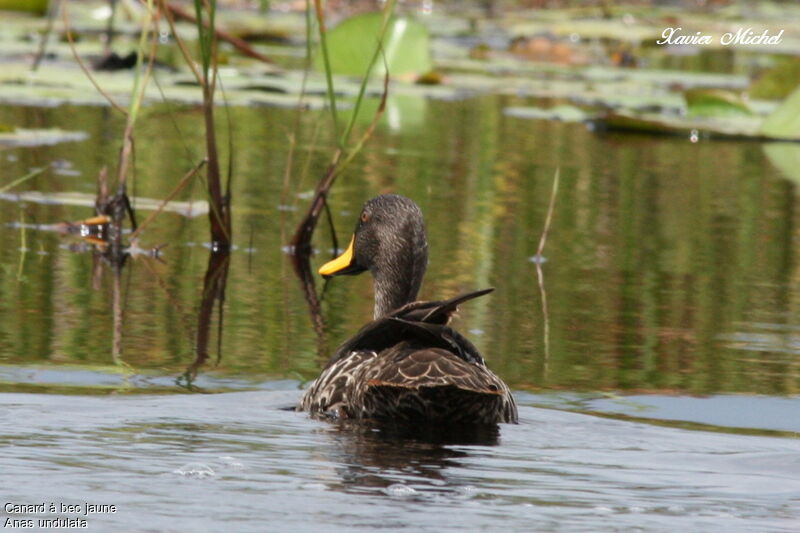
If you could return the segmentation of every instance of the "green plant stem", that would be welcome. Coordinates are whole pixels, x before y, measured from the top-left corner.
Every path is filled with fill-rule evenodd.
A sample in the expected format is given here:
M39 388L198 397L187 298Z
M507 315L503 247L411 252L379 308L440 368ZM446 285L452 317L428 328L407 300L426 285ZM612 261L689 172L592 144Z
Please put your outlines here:
M396 0L389 0L385 7L383 14L383 19L375 50L365 73L362 79L357 97L354 104L353 112L342 136L340 143L343 146L347 146L352 130L357 118L370 77L373 68L383 50L383 42L388 25L395 8ZM388 64L386 70L388 76Z
M61 8L59 0L50 0L48 6L46 29L40 34L40 41L38 50L31 68L31 71L36 72L45 54L48 42L50 38L57 12Z
M106 92L102 88L93 76L80 57L77 52L72 34L70 29L70 25L68 13L68 9L66 7L66 2L63 5L62 17L66 36L73 56L81 69L95 88L110 104L114 108L123 114L127 116L128 112L119 104Z
M148 11L140 36L137 52L137 60L134 73L134 83L131 94L131 101L126 116L126 125L123 135L123 143L120 153L117 172L117 182L120 192L124 194L133 151L133 132L134 128L154 63L157 41L155 33L152 34L152 40L147 67L142 69L143 61L146 52L147 36L151 33L150 29L155 14L153 0L148 0L146 4Z
M349 152L344 160L339 164L338 171L340 173L344 170L361 150L372 134L385 110L388 95L389 75L388 65L386 65L384 79L383 93L378 107L374 115L370 124L367 128L362 136ZM383 59L385 60L385 55Z
M548 234L554 211L555 201L557 195L560 178L560 167L558 167L555 172L548 209L546 216L544 228L540 240L536 255L541 256L546 242L547 234Z
M339 141L339 148L344 148L338 133L338 119L334 86L327 43L327 31L325 23L324 12L321 0L314 0L321 49L325 71L327 87L327 91L332 117L334 137Z
M542 254L546 241L553 215L560 178L560 167L557 167L554 177L546 218L536 255L537 258L536 265L537 278L541 297L543 320L544 367L545 376L549 370L550 352L550 325L546 291L544 283L544 277L542 267Z
M306 51L305 62L299 95L296 108L293 128L292 132L288 135L289 145L281 195L281 204L286 205L289 188L290 179L294 166L294 159L297 143L297 139L301 126L301 121L303 114L303 104L306 94L307 82L312 60L312 34L313 18L311 15L311 0L305 0Z
M308 211L304 218L300 222L290 243L296 255L303 256L307 260L310 249L310 241L320 215L325 207L329 191L341 171L358 153L372 133L385 108L385 104L388 93L389 72L387 67L384 79L384 89L381 104L373 117L372 123L353 150L347 150L346 146L342 144L342 138L338 138L339 143L325 173L318 183ZM377 46L375 60L382 49L381 44L386 25L384 24ZM385 15L387 21L395 4L394 0L387 4ZM321 14L319 0L314 0L317 8L318 20ZM360 101L363 97L363 90L366 86L367 81L362 82L362 90L359 96ZM330 79L330 68L326 62L326 73ZM329 83L329 91L332 90L332 79ZM348 129L352 128L352 120ZM321 29L321 36L325 33Z
M134 73L134 85L132 91L132 97L129 109L128 122L135 122L140 108L149 75L146 73L144 77L144 84L142 78L142 69L143 59L145 55L147 39L153 19L154 13L152 0L148 0L146 4L148 14L141 30ZM151 52L150 57L152 58L154 54ZM153 63L151 58L150 64Z
M154 212L151 213L132 233L129 238L130 241L135 240L144 229L162 212L164 207L181 191L185 188L191 178L196 175L205 164L206 160L204 159L183 176L176 187L164 199Z
M164 13L170 27L171 32L180 51L196 79L198 84L202 86L203 79L195 64L194 60L186 47L184 42L179 36L176 29L173 14L165 0L159 0L162 13Z
M15 180L4 186L0 187L0 194L4 193L18 185L44 172L48 167L41 167L33 170L27 174Z
M24 211L20 210L20 227L21 233L20 258L17 275L17 280L21 281L23 276L22 276L24 269L24 264L27 253L27 239L25 226L24 221Z

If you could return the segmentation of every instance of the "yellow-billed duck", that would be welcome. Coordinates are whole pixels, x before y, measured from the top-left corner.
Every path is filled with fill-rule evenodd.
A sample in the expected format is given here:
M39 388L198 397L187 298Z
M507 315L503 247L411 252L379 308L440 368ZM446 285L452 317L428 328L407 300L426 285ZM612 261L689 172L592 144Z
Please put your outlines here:
M375 296L374 319L341 346L303 396L298 409L317 415L343 419L366 419L403 424L414 423L455 424L492 424L517 421L517 408L507 385L488 368L475 346L447 324L460 303L490 293L493 289L470 292L445 301L415 302L427 265L427 245L424 221L419 207L410 199L397 195L381 195L370 200L364 205L348 248L342 255L322 266L318 272L325 277L357 274L369 270L373 276Z

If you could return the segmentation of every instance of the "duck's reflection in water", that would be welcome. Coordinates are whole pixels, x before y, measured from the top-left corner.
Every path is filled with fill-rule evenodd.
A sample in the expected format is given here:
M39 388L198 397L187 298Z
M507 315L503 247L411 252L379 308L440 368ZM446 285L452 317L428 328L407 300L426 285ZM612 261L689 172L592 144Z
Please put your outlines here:
M332 442L330 459L336 466L341 482L339 486L329 488L353 492L380 492L390 495L417 496L423 497L435 494L463 494L466 483L453 474L453 469L462 466L462 460L472 455L481 453L481 446L493 446L499 443L499 429L497 425L486 425L470 427L400 427L368 425L363 423L350 422L332 425L329 432Z

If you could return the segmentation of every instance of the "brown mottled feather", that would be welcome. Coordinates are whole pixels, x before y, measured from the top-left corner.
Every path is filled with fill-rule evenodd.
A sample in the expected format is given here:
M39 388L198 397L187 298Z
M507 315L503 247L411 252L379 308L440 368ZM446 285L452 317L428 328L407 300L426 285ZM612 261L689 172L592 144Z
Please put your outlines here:
M406 319L410 316L401 309L388 317L371 322L338 350L321 374L304 395L299 408L314 413L339 418L369 419L402 423L493 423L517 421L516 406L507 386L489 370L473 345L454 330L447 326ZM442 315L427 311L443 302L435 302L433 306L416 305L409 304L412 311L427 309L426 313L416 317L440 320ZM460 295L459 301L470 299Z

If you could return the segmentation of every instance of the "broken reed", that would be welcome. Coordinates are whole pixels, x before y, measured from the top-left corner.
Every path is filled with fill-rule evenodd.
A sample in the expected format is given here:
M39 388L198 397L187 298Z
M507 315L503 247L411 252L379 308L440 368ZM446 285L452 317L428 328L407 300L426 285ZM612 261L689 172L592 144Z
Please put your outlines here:
M333 75L329 59L327 43L327 30L322 0L313 0L320 46L325 72L328 99L334 135L337 142L337 146L325 173L319 181L307 213L300 222L290 243L291 248L295 254L308 257L311 250L311 239L322 211L327 208L327 196L337 177L361 150L373 131L384 111L388 89L389 73L387 65L384 81L382 98L369 127L358 141L350 147L350 139L355 122L362 104L373 67L382 55L382 44L390 19L394 12L396 0L389 0L384 7L382 24L376 43L373 55L361 82L359 92L353 105L353 111L343 133L339 136L337 109ZM307 13L311 11L311 0L306 0ZM311 23L311 17L307 17L307 25ZM311 53L310 45L307 49L307 55ZM312 33L307 30L307 37Z

